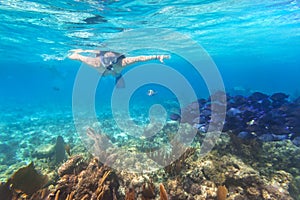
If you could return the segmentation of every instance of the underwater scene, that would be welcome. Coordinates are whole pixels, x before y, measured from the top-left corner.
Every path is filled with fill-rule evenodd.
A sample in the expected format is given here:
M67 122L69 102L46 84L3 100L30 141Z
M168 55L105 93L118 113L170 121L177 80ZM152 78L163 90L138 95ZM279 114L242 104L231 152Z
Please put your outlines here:
M0 0L0 178L0 200L210 200L300 200L300 0L294 0L146 0L51 0Z

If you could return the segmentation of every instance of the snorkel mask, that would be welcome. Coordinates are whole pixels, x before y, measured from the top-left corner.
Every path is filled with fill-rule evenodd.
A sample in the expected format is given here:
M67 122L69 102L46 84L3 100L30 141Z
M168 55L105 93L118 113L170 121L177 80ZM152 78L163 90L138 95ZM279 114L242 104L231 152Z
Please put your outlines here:
M106 67L106 69L111 70L113 70L113 65L117 64L121 58L122 59L126 57L122 54L114 52L108 51L101 51L100 54L96 55L100 57L100 63L101 61L102 65Z

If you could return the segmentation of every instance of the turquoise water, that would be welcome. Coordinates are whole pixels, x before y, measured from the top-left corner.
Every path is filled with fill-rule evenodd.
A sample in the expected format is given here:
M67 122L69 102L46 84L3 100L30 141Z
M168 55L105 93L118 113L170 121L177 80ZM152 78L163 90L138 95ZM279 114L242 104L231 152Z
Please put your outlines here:
M248 95L257 91L269 94L280 92L288 94L291 101L300 95L300 2L296 0L280 0L276 1L262 0L230 0L160 1L156 0L140 1L98 1L90 0L48 1L0 0L0 39L0 152L1 180L5 180L15 169L35 159L32 154L35 150L55 141L58 135L63 135L66 142L80 146L80 141L74 124L72 107L74 87L79 71L82 67L92 73L97 73L78 62L67 58L70 49L99 49L119 51L127 56L162 54L171 54L171 59L164 61L171 69L175 69L188 80L197 98L208 98L209 92L205 81L185 58L170 50L185 48L185 53L192 55L195 60L202 58L186 43L177 38L167 37L171 33L177 33L185 36L202 47L215 63L222 79L226 92L232 95ZM168 114L180 108L178 99L172 90L164 86L151 82L139 87L132 95L129 104L130 115L137 124L149 124L148 111L153 104L163 104ZM85 105L96 109L97 119L108 122L104 128L107 132L111 131L121 132L117 128L113 128L111 105L111 97L115 81L113 76L102 77L95 90L95 105ZM147 96L148 89L154 89L158 93L153 96ZM138 63L124 70L123 74L138 67ZM168 79L168 75L158 72L156 76ZM197 99L187 97L185 103L187 104ZM149 61L150 64L158 64L158 61ZM136 33L131 36L124 34L132 32ZM152 47L144 50L143 45ZM5 166L12 166L9 170ZM135 35L141 31L140 36ZM209 77L213 81L215 77Z
M133 2L119 1L70 1L65 2L53 1L49 2L39 1L1 1L1 8L1 74L1 100L5 104L9 102L31 103L70 104L73 82L80 64L66 59L68 50L76 48L95 48L108 47L104 42L120 32L142 28L167 28L187 35L199 43L212 57L221 73L226 89L229 91L236 87L270 93L279 91L286 92L292 95L299 92L299 53L300 46L299 33L299 1L181 1L177 2L169 1L137 1ZM128 42L125 53L130 52L135 45ZM143 42L150 43L145 34ZM167 64L176 65L171 59ZM58 92L52 88L60 88Z

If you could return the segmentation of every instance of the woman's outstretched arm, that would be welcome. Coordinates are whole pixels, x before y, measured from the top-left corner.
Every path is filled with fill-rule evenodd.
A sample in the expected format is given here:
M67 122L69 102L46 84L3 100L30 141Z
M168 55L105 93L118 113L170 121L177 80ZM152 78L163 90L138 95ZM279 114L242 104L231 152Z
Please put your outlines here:
M163 59L168 59L171 57L168 55L152 55L148 56L141 56L131 57L127 57L123 59L122 60L122 66L125 67L125 66L133 64L139 62L143 62L151 60L160 60L160 62L163 62Z

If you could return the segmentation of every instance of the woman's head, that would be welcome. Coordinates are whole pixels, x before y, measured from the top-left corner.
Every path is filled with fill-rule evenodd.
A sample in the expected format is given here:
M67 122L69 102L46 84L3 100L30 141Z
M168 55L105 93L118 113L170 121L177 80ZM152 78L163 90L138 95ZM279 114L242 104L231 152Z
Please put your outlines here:
M124 58L125 58L125 56L119 53L114 52L110 51L106 51L102 53L102 56L100 52L100 59L102 64L106 67L108 67L118 63L119 62Z

